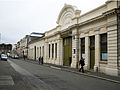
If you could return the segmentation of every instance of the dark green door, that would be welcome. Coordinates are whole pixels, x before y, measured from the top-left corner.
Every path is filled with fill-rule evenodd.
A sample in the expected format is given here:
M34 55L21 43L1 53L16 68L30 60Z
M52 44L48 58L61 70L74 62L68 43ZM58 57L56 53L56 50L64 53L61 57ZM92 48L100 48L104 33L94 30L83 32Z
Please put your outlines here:
M72 61L72 37L67 37L63 39L63 44L64 52L64 56L63 65L66 66L70 66Z
M90 69L93 69L94 68L95 60L95 38L96 37L92 36L90 38Z

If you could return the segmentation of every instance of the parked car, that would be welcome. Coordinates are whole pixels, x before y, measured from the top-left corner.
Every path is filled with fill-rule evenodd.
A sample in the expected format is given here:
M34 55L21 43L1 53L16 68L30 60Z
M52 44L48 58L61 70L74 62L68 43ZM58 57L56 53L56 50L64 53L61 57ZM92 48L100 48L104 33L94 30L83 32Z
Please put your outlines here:
M14 54L10 54L12 55L9 57L14 58Z
M3 60L7 61L8 58L6 54L1 54L1 60Z
M19 57L16 53L14 56L15 59L18 59Z
M19 57L17 54L13 54L12 53L11 58L16 59L20 58Z
M10 55L10 53L7 53L8 58Z

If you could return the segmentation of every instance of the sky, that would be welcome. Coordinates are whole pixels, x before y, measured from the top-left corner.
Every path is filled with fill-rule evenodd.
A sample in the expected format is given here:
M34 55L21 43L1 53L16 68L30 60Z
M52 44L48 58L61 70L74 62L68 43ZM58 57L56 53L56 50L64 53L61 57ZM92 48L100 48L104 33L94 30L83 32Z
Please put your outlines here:
M78 9L81 10L81 15L104 4L107 0L0 0L0 43L9 43L14 44L16 43L26 35L28 35L33 32L37 32L44 33L44 32L52 29L56 27L57 26L56 22L59 14L64 5L64 4L68 4L72 5L77 6Z

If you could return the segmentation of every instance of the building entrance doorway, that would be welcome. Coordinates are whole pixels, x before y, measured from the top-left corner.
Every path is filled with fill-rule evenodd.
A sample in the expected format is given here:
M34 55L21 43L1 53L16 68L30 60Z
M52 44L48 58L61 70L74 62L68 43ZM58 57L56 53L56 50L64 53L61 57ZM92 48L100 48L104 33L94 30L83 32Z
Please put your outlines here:
M72 37L70 35L69 37L63 38L63 46L64 56L63 65L66 66L70 66L72 61Z
M94 69L95 59L95 36L91 36L90 39L90 69Z
M34 58L36 61L36 46L34 46Z

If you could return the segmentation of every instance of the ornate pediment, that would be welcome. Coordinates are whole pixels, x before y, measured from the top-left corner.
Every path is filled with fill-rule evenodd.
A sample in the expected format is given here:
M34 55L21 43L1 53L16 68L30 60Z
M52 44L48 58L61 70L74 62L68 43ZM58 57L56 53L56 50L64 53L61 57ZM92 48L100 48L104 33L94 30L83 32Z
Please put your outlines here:
M57 20L57 24L61 26L64 26L71 23L72 19L80 16L80 10L79 10L74 6L65 4L60 13Z

